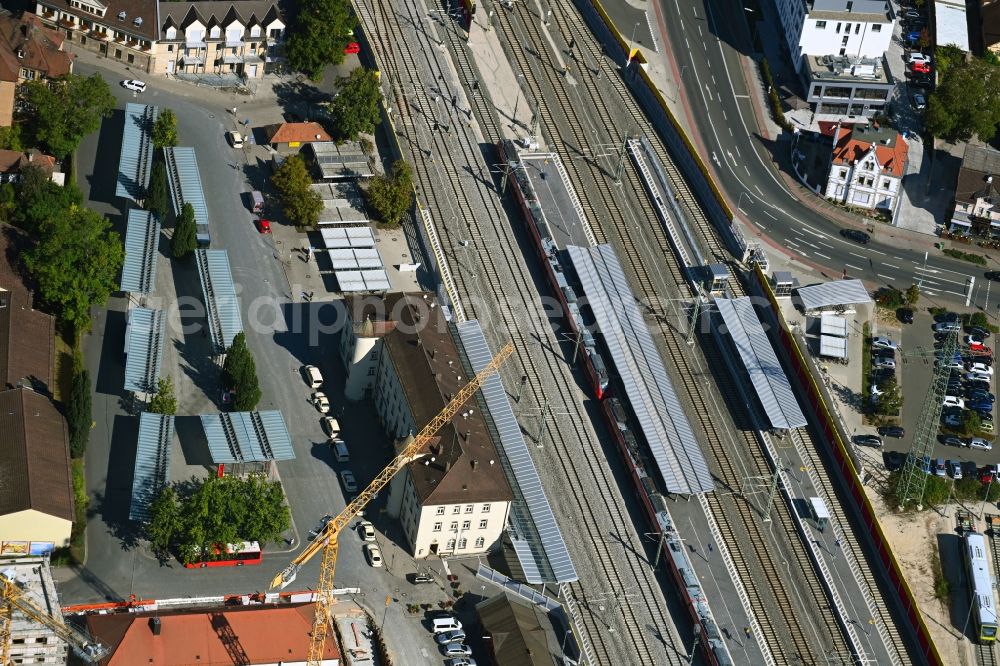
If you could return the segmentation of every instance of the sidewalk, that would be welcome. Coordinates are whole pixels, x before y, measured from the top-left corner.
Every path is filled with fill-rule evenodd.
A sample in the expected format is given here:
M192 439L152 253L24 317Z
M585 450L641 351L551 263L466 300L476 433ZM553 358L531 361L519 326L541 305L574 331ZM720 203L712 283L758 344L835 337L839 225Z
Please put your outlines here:
M530 132L532 116L532 108L521 86L522 75L514 73L510 60L499 55L505 55L497 34L495 26L489 23L488 13L479 12L469 31L467 43L482 78L479 85L485 87L488 100L492 102L501 120L501 128L505 137L516 140L520 139ZM497 3L495 11L509 11Z

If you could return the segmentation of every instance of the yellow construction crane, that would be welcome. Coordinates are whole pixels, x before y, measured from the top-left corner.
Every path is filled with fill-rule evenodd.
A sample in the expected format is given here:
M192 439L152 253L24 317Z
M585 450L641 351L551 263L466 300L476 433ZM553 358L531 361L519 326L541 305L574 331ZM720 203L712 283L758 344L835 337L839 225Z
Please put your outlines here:
M309 666L318 666L322 663L333 598L333 586L339 534L390 481L405 466L422 455L422 451L437 431L453 418L463 405L502 364L513 352L513 345L508 342L473 379L457 393L444 409L431 420L355 499L350 502L341 513L328 522L323 532L279 574L271 581L271 588L283 588L294 580L300 568L322 549L323 553L316 597L314 622L307 662Z
M51 615L27 596L13 577L5 572L0 572L0 592L2 592L3 607L0 611L0 665L7 666L10 662L10 649L13 614L16 609L32 621L46 626L58 637L66 642L77 655L89 663L96 663L108 653L108 649L84 632L64 623L62 619Z

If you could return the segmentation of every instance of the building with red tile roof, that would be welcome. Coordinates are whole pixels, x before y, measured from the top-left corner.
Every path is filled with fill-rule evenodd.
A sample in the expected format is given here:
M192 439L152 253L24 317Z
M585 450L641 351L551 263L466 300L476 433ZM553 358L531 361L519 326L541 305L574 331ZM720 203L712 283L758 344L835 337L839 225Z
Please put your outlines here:
M854 126L821 124L821 132L833 139L831 162L825 193L828 199L854 207L888 211L892 215L896 211L902 190L902 180L906 171L908 146L904 138L894 129L882 128L876 124Z
M297 147L309 142L328 142L333 139L318 122L287 122L281 124L271 125L266 128L266 134L268 138L268 143L276 147L281 144L285 144L290 147Z
M308 603L236 607L205 608L101 615L86 615L84 620L91 635L110 649L110 654L99 662L101 666L135 666L141 664L154 664L158 666L220 666L306 663L315 605ZM338 666L341 656L332 630L327 635L322 661L325 666Z
M0 126L11 126L16 103L18 87L26 81L60 77L71 73L75 56L63 50L64 37L56 31L45 26L37 16L27 13L19 17L3 11L0 15Z

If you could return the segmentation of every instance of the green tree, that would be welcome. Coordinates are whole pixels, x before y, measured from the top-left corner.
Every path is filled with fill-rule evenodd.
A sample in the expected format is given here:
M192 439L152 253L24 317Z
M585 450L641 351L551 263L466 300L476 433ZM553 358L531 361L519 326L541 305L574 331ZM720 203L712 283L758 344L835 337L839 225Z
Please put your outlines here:
M159 149L166 147L176 147L178 140L177 117L171 109L163 109L154 124L151 134L154 148Z
M337 82L337 93L331 104L334 126L341 137L354 140L362 133L368 134L372 133L381 120L378 105L381 98L381 92L378 79L374 71L359 67L353 70L348 76L339 78Z
M389 176L378 174L371 178L367 187L366 196L381 221L388 226L396 226L411 206L413 199L412 172L408 164L400 159L394 163Z
M67 215L71 209L82 205L83 201L82 194L75 184L69 183L64 187L52 182L47 172L38 166L30 166L22 170L21 177L16 186L18 197L18 206L14 221L17 225L35 235L39 234L43 223L53 218Z
M880 382L879 387L881 394L877 396L876 405L876 413L883 415L897 415L902 406L902 395L896 379L894 375L890 375Z
M90 323L89 311L92 306L106 303L110 294L118 288L117 277L124 260L124 250L119 235L113 231L108 220L95 211L73 207L64 214L47 219L40 227L39 243L25 255L25 264L37 283L41 297L63 321L74 326L77 332L85 329Z
M164 163L160 160L155 160L153 166L152 165L150 183L145 203L146 210L153 212L162 221L166 219L170 209L169 190L167 175Z
M966 410L964 413L964 417L962 423L964 433L968 435L977 435L980 433L982 425L982 420L978 413L972 410Z
M950 141L970 139L975 135L987 143L995 136L1000 117L1000 104L995 103L1000 97L1000 68L990 64L980 58L954 64L929 98L926 116L926 127L933 135Z
M96 73L89 77L73 74L55 79L29 81L24 85L23 92L25 103L31 108L30 125L34 139L60 160L74 151L83 137L97 130L103 118L110 116L115 104L115 98L101 75Z
M92 413L91 385L88 371L84 368L77 367L74 373L72 387L66 413L69 436L70 455L74 458L81 458L84 454L88 443L93 420Z
M152 550L160 556L165 555L173 544L184 534L184 519L175 490L170 486L165 486L151 503L150 510L151 517L146 529L147 534Z
M197 231L195 213L193 207L190 203L185 203L180 216L177 219L171 241L171 249L173 257L179 259L188 257L197 248Z
M913 284L906 290L906 299L907 305L911 306L915 306L919 300L920 294L920 290L917 284Z
M15 124L7 127L0 127L0 149L19 151L24 151L24 145L22 137L22 129L20 124Z
M278 167L271 180L279 194L284 212L288 219L299 226L314 227L318 224L319 216L323 208L323 203L321 197L311 189L312 180L305 162L301 156L296 155L288 158Z
M261 395L254 358L247 345L245 333L240 331L235 337L227 352L222 372L222 382L224 388L234 390L236 394L233 404L236 411L246 411L253 410L259 402Z
M150 403L148 410L151 413L166 415L175 415L177 411L177 400L175 394L173 382L171 377L160 378L158 382L157 390Z
M330 64L340 64L345 58L344 50L348 43L353 41L353 32L357 25L357 20L351 9L350 0L304 0L300 3L298 13L291 24L285 47L285 53L290 66L315 81L321 80L324 67Z

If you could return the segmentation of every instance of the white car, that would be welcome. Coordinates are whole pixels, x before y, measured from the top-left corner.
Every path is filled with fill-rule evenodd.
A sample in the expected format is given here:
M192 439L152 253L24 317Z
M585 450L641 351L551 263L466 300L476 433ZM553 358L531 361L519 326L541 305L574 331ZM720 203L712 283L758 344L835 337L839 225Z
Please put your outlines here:
M966 345L982 345L985 343L982 339L972 335L966 335L963 340Z
M238 149L242 148L244 144L244 140L240 133L235 131L226 131L226 137L227 141L233 148Z
M322 392L314 392L311 397L310 400L319 412L325 414L330 411L330 402L326 395Z
M943 406L948 407L952 407L965 408L965 401L961 398L954 396L945 396L943 403Z
M918 52L914 52L909 55L908 59L908 63L922 62L927 64L931 64L931 57L922 53Z
M148 84L140 80L123 80L121 83L122 87L135 92L144 92Z
M339 422L334 417L326 416L321 419L321 424L324 431L330 439L335 439L340 433L340 429Z
M873 359L873 367L879 369L895 369L896 367L895 361L893 359L881 357L876 357L878 358Z
M373 526L368 520L363 520L358 523L359 533L364 542L374 542L376 538L376 534Z
M982 363L970 363L967 369L971 372L975 372L993 376L993 369L992 367Z
M969 440L969 447L982 450L992 450L992 442L985 440L985 439L976 437Z
M378 568L383 566L383 560L381 552L378 546L374 544L365 544L364 549L365 555L368 562L372 567Z
M899 348L899 345L888 338L884 337L874 337L871 342L872 347L878 348L889 349L895 350Z
M355 476L351 470L343 470L340 474L341 480L345 490L350 493L357 492L358 488Z
M311 388L316 389L321 387L323 383L323 378L319 370L316 366L308 365L303 367L303 373L307 383Z
M953 332L961 330L961 323L957 322L939 322L934 325L934 332Z

